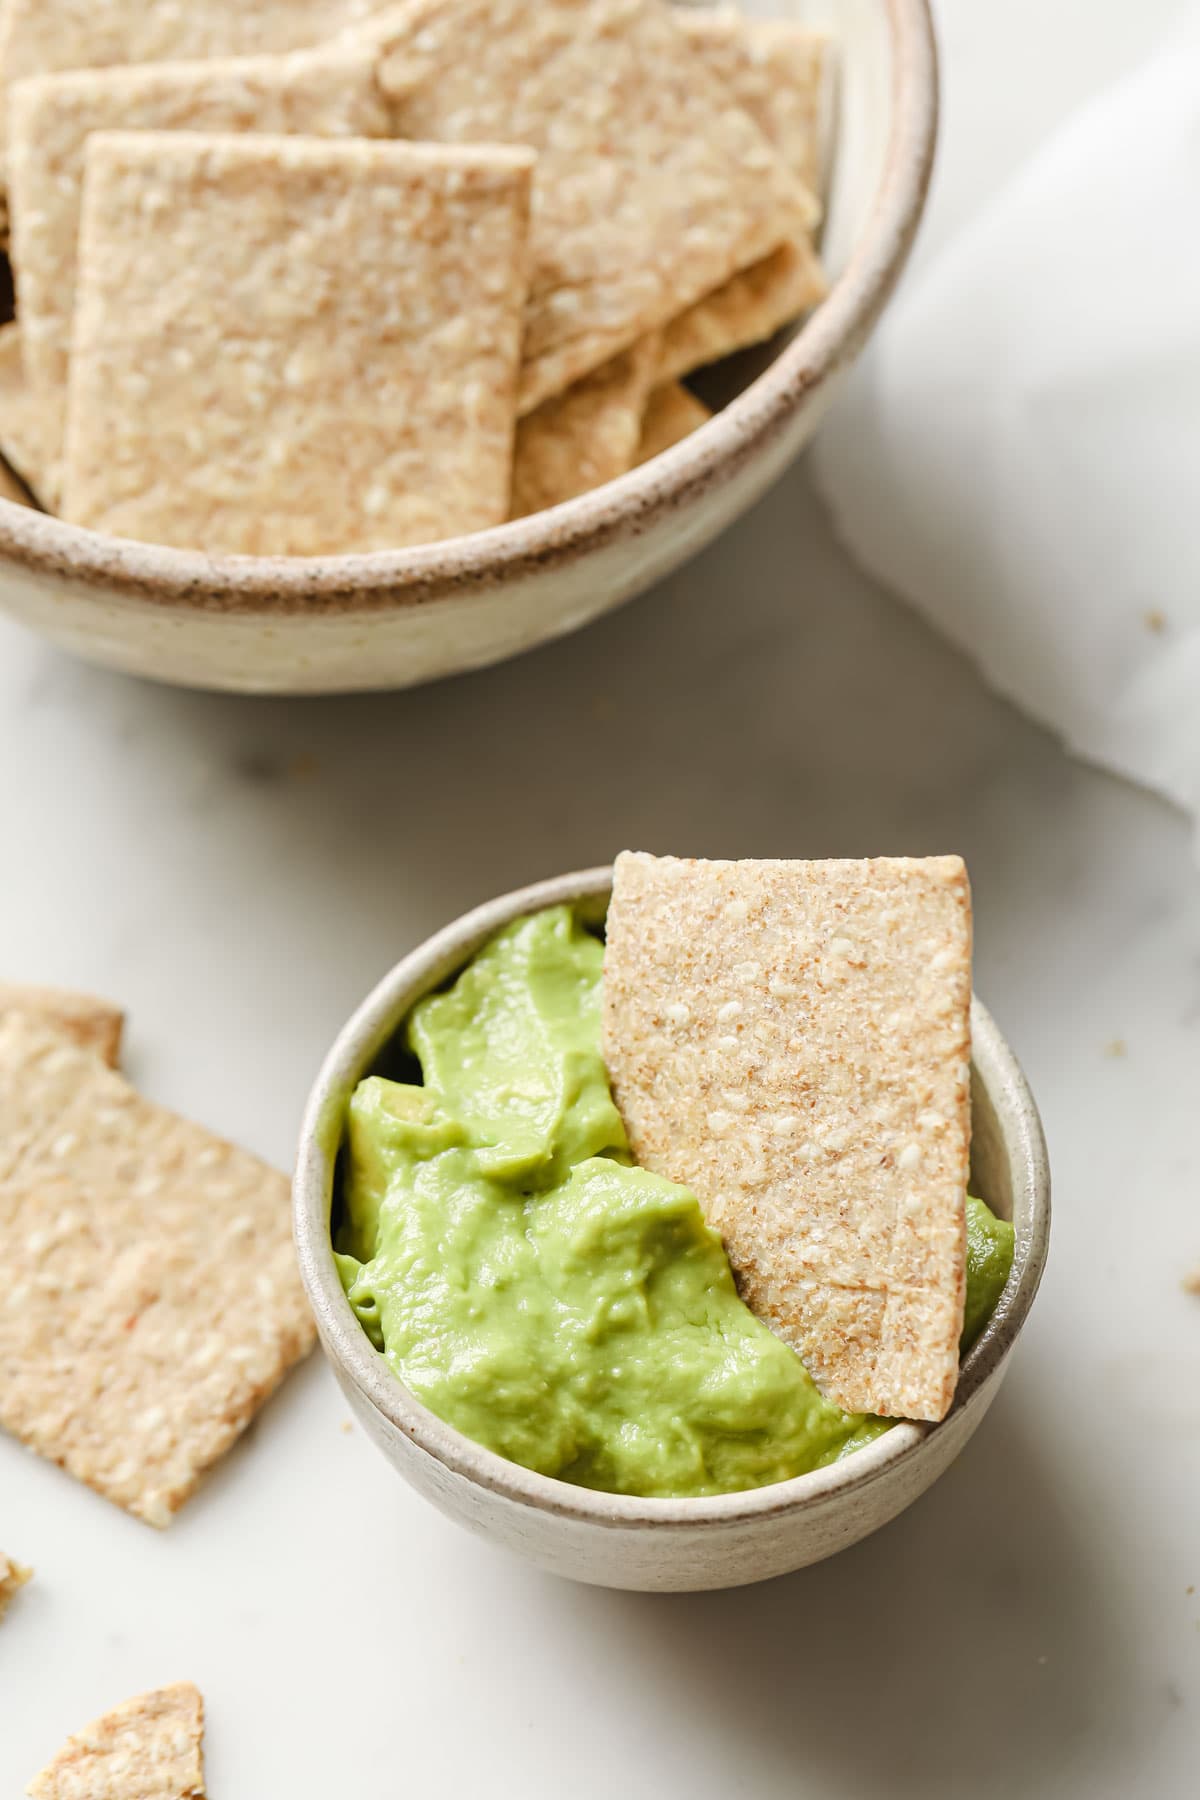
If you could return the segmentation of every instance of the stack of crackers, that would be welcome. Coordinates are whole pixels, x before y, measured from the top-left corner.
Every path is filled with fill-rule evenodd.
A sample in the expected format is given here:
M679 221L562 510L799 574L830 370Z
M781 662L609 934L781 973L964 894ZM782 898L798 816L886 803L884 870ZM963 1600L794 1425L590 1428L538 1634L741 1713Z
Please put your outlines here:
M217 554L304 556L405 547L469 533L567 501L667 449L710 416L682 378L774 332L815 305L826 291L815 248L829 44L798 26L641 0L214 0L190 10L164 0L0 0L0 116L18 322L0 331L0 450L43 507L98 532Z

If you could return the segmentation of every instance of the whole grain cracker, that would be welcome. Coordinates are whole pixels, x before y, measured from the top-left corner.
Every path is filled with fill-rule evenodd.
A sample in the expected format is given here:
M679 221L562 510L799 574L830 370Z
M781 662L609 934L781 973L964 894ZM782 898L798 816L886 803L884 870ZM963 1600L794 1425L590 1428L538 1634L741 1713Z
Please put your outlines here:
M673 381L655 387L650 396L642 422L637 459L638 465L644 464L683 440L713 416L709 407L679 382Z
M620 355L537 408L519 422L516 439L511 517L515 519L557 505L626 473L636 462L650 385L656 371L660 352L657 334L648 334Z
M810 235L819 217L832 72L830 38L787 20L748 19L729 9L680 11L680 23L697 53L757 124L814 199L806 230L672 321L664 330L660 378L664 382L770 337L783 326L812 309L827 296L827 283Z
M828 291L820 260L810 242L800 239L786 244L736 276L668 323L662 330L658 383L674 380L734 352L769 339L776 331L819 304Z
M969 1105L971 919L967 875L958 857L843 862L705 862L625 854L616 863L604 981L604 1045L616 1097L638 1162L694 1189L710 1221L722 1234L746 1302L800 1355L822 1392L849 1411L934 1420L945 1416L955 1393L965 1294L965 1208L970 1136Z
M731 88L739 104L752 116L791 169L815 198L824 192L826 152L833 86L833 44L829 34L790 20L747 17L731 8L680 8L677 18L694 50L703 57L710 70Z
M204 1792L203 1752L203 1701L199 1692L191 1683L180 1683L138 1696L113 1709L70 1738L54 1759L30 1784L26 1792L36 1800L202 1800Z
M104 129L297 134L325 137L387 137L389 116L375 81L372 47L347 44L292 55L82 70L19 82L10 95L9 199L18 309L21 317L25 366L32 395L40 410L43 440L54 465L61 460L87 138ZM47 502L55 504L57 483L52 483Z
M709 71L662 0L405 0L368 29L381 50L380 79L400 133L413 138L529 144L539 154L533 195L532 266L520 402L522 414L560 392L797 232L811 216L811 200L719 79Z
M118 535L223 554L312 555L425 543L504 522L509 507L532 154L517 149L147 132L89 138L65 463L63 517Z
M16 1562L0 1550L0 1619L2 1619L18 1590L29 1582L32 1577L32 1570Z
M184 5L178 0L6 0L0 11L0 158L5 145L7 92L13 83L28 77L75 69L279 53L315 46L359 25L381 10L385 0L252 0L202 0Z
M49 461L42 425L42 415L28 382L24 363L21 329L15 322L0 327L0 452L10 467L35 497L44 503Z
M254 1157L141 1097L95 1056L34 1019L12 1013L0 1017L0 1260L6 1276L5 1305L0 1310L0 1425L40 1454L148 1523L164 1526L313 1342L314 1332L294 1261L286 1179Z
M125 1014L123 1009L105 999L69 990L0 981L0 1016L12 1012L30 1015L58 1029L83 1048L92 1050L112 1069L119 1065Z

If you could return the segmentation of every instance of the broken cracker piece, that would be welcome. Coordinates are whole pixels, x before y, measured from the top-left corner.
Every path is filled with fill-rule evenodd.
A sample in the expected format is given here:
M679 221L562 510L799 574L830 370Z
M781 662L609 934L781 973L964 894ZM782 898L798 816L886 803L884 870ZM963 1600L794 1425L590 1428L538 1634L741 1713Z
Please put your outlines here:
M4 1552L0 1551L0 1619L2 1619L18 1590L29 1582L32 1577L32 1570L12 1560Z
M286 1177L207 1131L145 1100L95 1056L38 1021L12 1012L0 1017L0 1264L6 1276L5 1306L0 1309L0 1426L101 1494L153 1525L164 1526L313 1342L315 1333L294 1261Z
M829 37L786 20L749 20L728 9L679 12L680 23L695 50L757 124L814 200L804 232L700 301L664 329L659 379L664 382L773 336L782 327L817 306L827 295L827 283L810 235L819 217L831 75L831 47Z
M138 1696L113 1709L70 1738L50 1764L30 1784L26 1792L35 1800L203 1800L203 1699L191 1683L181 1683Z
M522 415L585 376L747 265L797 234L812 217L813 202L718 77L709 71L662 0L407 0L371 24L367 34L381 46L379 77L399 134L412 138L530 144L537 152L531 235L532 266L520 401Z
M927 1420L941 1420L953 1400L964 1311L969 1112L971 913L966 871L958 857L830 862L704 862L624 853L616 863L604 976L604 1046L615 1095L638 1163L691 1188L724 1238L744 1299L801 1357L822 1392L848 1411Z
M1184 1278L1183 1285L1185 1291L1191 1294L1200 1295L1200 1266L1199 1266Z
M709 407L679 382L672 381L655 388L652 392L643 418L637 460L639 466L676 445L713 417Z
M119 1065L125 1014L123 1009L104 999L64 989L0 982L0 1016L12 1012L29 1015L59 1029L78 1045L93 1051L112 1069Z
M105 129L300 134L322 137L387 137L389 116L375 83L373 49L352 44L289 55L83 70L17 83L10 96L9 206L25 369L41 418L45 458L60 463L65 422L86 143L91 134ZM58 481L52 479L46 503L56 505Z
M627 473L635 465L650 385L659 363L658 335L650 333L619 356L527 415L517 426L511 517L515 519L554 506Z
M422 544L504 522L509 506L532 153L493 145L466 148L311 138L144 132L94 135L89 139L70 391L63 517L116 535L223 554L319 555Z
M31 494L42 501L48 460L40 412L28 383L24 364L21 328L14 322L0 327L0 453Z

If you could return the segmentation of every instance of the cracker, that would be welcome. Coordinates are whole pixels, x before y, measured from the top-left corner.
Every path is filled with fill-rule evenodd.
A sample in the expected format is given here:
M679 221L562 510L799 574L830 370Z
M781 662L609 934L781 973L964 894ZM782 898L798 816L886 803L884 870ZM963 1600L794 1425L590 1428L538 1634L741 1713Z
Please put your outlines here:
M713 416L711 409L679 382L674 381L655 387L650 396L642 422L637 461L639 465L646 463L683 440Z
M89 141L70 390L63 514L72 521L123 536L224 554L312 555L420 544L504 522L509 504L532 155L526 150L180 133L96 134Z
M42 414L42 432L50 456L57 465L62 453L86 144L89 135L106 129L294 134L328 137L388 136L388 114L374 81L374 54L370 47L347 45L291 55L76 71L18 83L10 95L9 197L18 304L28 382Z
M32 1578L32 1570L12 1560L4 1552L0 1551L0 1619L2 1619L18 1590Z
M792 171L814 197L824 192L825 152L831 96L833 47L830 35L789 20L748 18L729 8L681 9L677 17L692 47L703 58L710 70L734 92L738 104L753 117Z
M659 354L657 334L649 334L620 355L524 417L517 428L511 517L519 518L563 502L625 474L636 462L650 384L656 371Z
M119 1065L125 1013L119 1006L100 998L63 989L0 982L0 1017L7 1013L16 1012L35 1017L63 1032L75 1043L94 1052L112 1069Z
M662 0L407 0L369 28L381 48L380 79L400 134L416 138L525 143L537 150L531 242L532 267L520 405L523 414L587 374L800 230L812 202L720 80L707 69Z
M94 1055L30 1018L14 1013L0 1018L0 1262L6 1273L5 1307L0 1308L0 1425L41 1455L148 1523L164 1526L313 1342L313 1327L294 1262L286 1179L249 1154L142 1098Z
M0 11L0 155L6 138L6 103L9 86L23 78L67 70L286 52L320 44L378 14L385 0L196 0L196 4L180 4L180 0L6 0Z
M36 1800L202 1800L204 1792L203 1753L203 1701L199 1692L191 1683L181 1683L138 1696L113 1709L68 1740L56 1757L31 1783L26 1792Z
M824 144L831 78L831 47L829 37L784 20L748 20L727 9L680 13L680 23L695 50L758 125L814 200L807 231L699 302L664 329L660 379L665 382L750 345L766 341L783 326L815 307L827 296L827 283L810 235L820 213L816 197L823 188Z
M26 377L21 330L16 323L0 326L0 452L11 469L39 500L43 499L48 463L41 416Z
M969 1149L971 903L965 869L957 857L842 862L701 862L626 854L618 858L608 925L604 1005L605 1051L616 1097L638 1162L692 1188L726 1243L745 1300L801 1357L824 1394L850 1411L933 1420L943 1418L954 1396L965 1294L965 1206Z
M661 383L676 379L734 352L769 339L779 329L826 298L827 286L821 263L811 244L802 239L784 245L669 322L661 334L661 353L657 379Z

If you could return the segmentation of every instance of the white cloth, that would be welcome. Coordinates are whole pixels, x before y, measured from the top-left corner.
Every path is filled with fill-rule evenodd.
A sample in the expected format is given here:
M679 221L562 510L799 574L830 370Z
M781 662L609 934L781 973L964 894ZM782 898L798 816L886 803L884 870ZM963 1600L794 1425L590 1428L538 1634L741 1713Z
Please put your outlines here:
M1006 185L972 214L962 203L962 178L956 174L955 224L922 256L814 450L818 481L851 553L971 655L992 685L1059 732L1071 749L1164 793L1200 818L1200 5L1191 5L1148 59L1073 112ZM1039 48L1020 32L1010 71L1013 107L1020 107L1019 65ZM971 79L1003 83L1006 71L980 63ZM954 102L955 65L951 56L946 79Z

